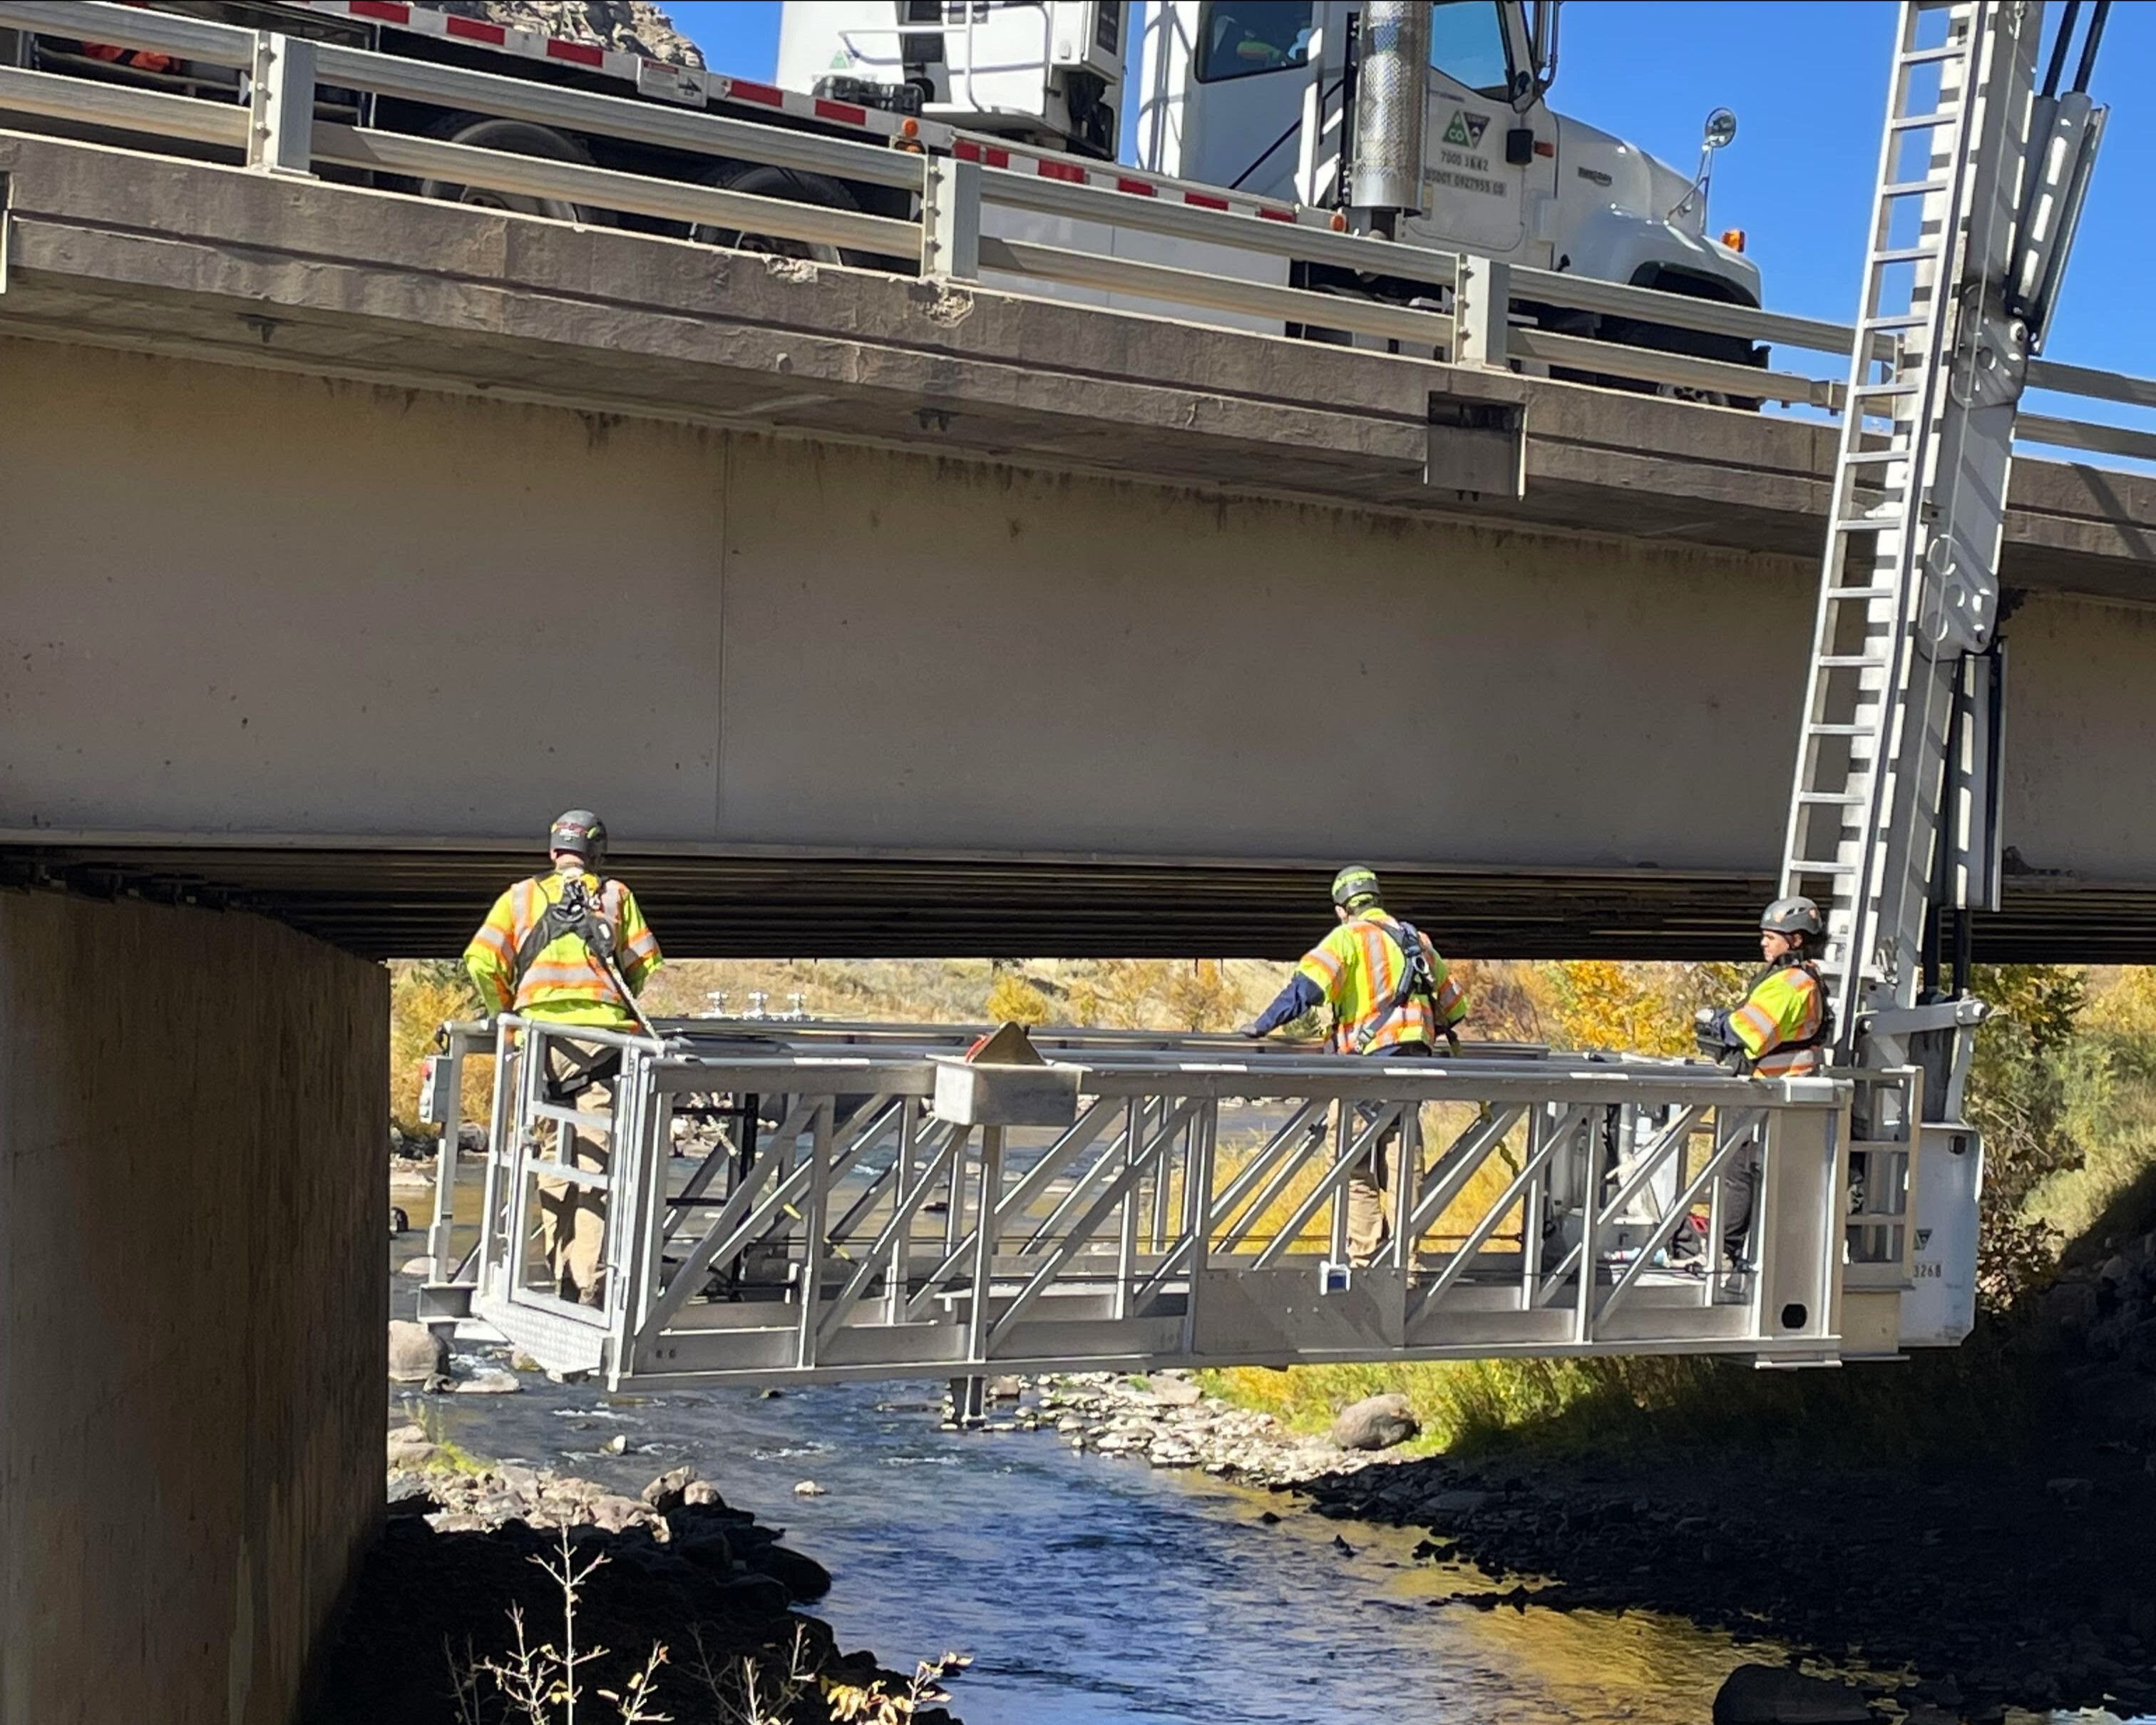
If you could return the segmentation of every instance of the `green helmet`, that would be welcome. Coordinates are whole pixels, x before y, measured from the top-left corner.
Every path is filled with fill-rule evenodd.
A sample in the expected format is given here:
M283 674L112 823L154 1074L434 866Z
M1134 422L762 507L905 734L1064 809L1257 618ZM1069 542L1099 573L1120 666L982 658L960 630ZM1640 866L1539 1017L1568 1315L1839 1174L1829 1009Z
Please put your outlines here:
M1352 909L1366 903L1376 904L1380 899L1380 889L1378 876L1368 865L1353 865L1343 868L1336 875L1332 884L1332 901L1336 906Z

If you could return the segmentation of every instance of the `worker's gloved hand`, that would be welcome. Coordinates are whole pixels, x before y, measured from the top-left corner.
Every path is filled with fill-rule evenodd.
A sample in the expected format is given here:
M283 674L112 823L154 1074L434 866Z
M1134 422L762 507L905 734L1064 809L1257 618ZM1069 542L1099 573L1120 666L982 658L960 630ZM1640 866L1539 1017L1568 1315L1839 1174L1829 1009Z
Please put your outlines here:
M1695 1013L1694 1029L1696 1043L1702 1053L1717 1060L1732 1047L1739 1045L1729 1028L1728 1009L1701 1008Z
M1260 1028L1259 1024L1255 1019L1247 1022L1238 1027L1235 1034L1245 1038L1254 1040L1261 1040L1267 1033Z

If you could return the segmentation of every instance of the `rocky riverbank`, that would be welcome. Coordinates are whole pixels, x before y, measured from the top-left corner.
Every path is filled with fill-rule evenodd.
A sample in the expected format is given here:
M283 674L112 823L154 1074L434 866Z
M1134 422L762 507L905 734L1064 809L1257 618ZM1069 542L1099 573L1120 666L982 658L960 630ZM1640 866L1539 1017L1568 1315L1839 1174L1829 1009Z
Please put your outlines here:
M634 1499L588 1480L550 1469L479 1464L411 1425L388 1434L388 1525L355 1584L352 1604L322 1676L317 1725L460 1725L516 1717L507 1697L559 1645L588 1650L576 1679L586 1695L631 1693L640 1672L648 1681L643 1717L694 1721L766 1720L801 1725L852 1717L953 1725L937 1682L964 1661L952 1657L906 1676L881 1669L870 1653L840 1653L828 1626L794 1609L828 1591L829 1574L685 1467L660 1474Z
M1945 1463L1867 1466L1807 1455L1800 1440L1748 1454L1719 1453L1701 1440L1629 1453L1476 1461L1344 1453L1327 1440L1288 1433L1267 1414L1232 1409L1178 1376L1047 1378L1019 1418L1075 1445L1294 1491L1322 1517L1425 1528L1424 1559L1475 1568L1491 1583L1451 1596L1460 1608L1656 1609L1728 1632L1741 1643L1773 1637L1834 1666L1900 1675L1840 1697L1861 1719L1866 1701L1887 1698L1920 1725L1998 1721L2008 1708L2106 1707L2124 1716L2156 1709L2156 1245L2138 1245L2062 1280L1991 1367L2042 1412L2033 1440L2008 1452L1985 1445L1973 1428L1969 1454ZM1920 1372L1944 1362L1852 1369Z

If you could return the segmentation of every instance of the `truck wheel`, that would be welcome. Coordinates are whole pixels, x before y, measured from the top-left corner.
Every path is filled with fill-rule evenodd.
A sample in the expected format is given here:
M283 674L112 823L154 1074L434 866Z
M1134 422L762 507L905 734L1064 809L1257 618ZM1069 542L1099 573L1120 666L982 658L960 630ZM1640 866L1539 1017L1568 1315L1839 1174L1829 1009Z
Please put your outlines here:
M571 139L542 126L511 120L452 121L439 134L452 143L578 165L591 165L588 156ZM427 180L420 187L422 196L478 207L578 222L589 222L591 217L583 207L564 200L503 192L440 180Z
M723 164L703 177L706 184L747 194L848 211L859 211L859 202L843 183L825 176L764 163ZM796 239L700 223L692 228L690 237L701 243L775 256L855 267L880 267L880 260L874 254Z

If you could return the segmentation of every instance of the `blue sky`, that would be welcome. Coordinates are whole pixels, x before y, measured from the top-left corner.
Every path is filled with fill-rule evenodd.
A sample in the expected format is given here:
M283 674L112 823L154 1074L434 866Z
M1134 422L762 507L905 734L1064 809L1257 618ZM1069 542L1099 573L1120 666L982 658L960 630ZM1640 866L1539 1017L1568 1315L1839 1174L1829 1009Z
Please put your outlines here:
M1630 140L1686 171L1696 162L1701 121L1713 105L1729 105L1739 115L1739 137L1717 162L1711 213L1715 227L1742 227L1763 273L1769 308L1845 321L1854 314L1897 8L1892 0L1574 0L1564 8L1560 72L1551 100L1558 110ZM2133 315L2156 276L2156 228L2147 214L2156 172L2156 103L2143 94L2156 60L2156 3L2114 6L2093 88L2114 109L2048 350L2050 357L2146 376L2156 374L2156 326ZM776 0L677 0L667 8L717 69L764 79L773 74L780 7Z

